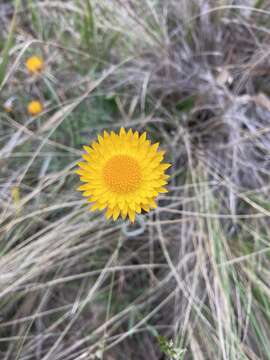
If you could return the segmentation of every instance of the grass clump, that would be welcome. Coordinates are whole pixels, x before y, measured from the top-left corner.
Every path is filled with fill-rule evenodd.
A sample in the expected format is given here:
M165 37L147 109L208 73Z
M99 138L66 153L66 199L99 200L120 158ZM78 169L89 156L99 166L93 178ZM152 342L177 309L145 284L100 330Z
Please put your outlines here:
M1 308L0 339L0 359L78 360L89 359L173 359L190 360L227 359L231 360L270 359L269 208L269 126L270 110L268 25L270 10L268 1L233 2L225 1L214 4L210 1L105 1L28 1L22 2L2 1L0 7L0 87L0 162L1 168L0 215L0 304ZM74 171L82 152L81 147L95 138L103 129L118 131L121 126L149 132L152 142L159 141L168 154L168 160L172 165L169 193L159 197L158 207L133 226L104 220L103 215L88 212L84 202L75 190L79 183ZM37 74L29 74L24 62L35 53L45 60L44 70ZM27 114L27 105L33 97L43 103L43 112L34 116Z

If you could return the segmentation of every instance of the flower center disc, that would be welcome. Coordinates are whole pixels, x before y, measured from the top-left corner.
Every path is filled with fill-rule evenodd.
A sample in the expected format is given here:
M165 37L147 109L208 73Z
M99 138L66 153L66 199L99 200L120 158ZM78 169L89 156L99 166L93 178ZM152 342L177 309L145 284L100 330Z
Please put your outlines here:
M107 186L114 192L122 194L128 193L133 191L137 189L140 184L141 180L141 170L139 165L137 161L133 157L126 155L116 155L109 159L106 163L103 170L103 174L104 180Z

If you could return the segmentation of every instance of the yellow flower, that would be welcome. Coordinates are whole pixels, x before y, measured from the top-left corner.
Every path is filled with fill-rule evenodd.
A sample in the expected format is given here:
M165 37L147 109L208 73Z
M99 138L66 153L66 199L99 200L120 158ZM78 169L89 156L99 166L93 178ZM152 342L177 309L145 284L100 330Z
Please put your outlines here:
M28 113L32 115L37 115L43 111L43 106L41 102L37 100L35 100L31 101L28 105Z
M34 73L34 74L38 73L42 71L44 67L44 62L42 58L38 56L34 55L27 59L26 63L25 64L27 68L30 73Z
M152 145L144 133L140 136L138 132L130 129L127 133L123 127L118 134L112 131L109 135L105 130L103 136L98 135L98 141L92 142L91 147L85 146L84 148L86 152L83 156L85 162L79 162L78 165L80 169L76 171L80 178L85 184L80 186L78 190L83 191L83 196L87 197L89 202L93 203L90 210L93 211L106 209L106 219L111 217L115 220L121 215L124 220L128 216L131 222L135 222L135 213L141 213L142 209L147 212L157 206L155 200L158 194L168 192L165 188L169 176L165 174L165 170L170 167L170 164L162 163L165 151L158 151L158 143Z
M20 211L20 190L19 186L14 186L11 190L11 194L14 205L16 209L16 212L19 213Z

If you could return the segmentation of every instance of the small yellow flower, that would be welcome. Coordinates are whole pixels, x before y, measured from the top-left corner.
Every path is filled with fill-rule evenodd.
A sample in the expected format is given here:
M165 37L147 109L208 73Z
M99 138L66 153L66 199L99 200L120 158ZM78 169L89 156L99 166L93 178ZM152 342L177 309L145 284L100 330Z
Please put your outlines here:
M37 100L35 100L31 101L28 105L28 113L34 116L35 115L36 115L40 114L43 110L43 106L41 102Z
M121 215L124 220L128 216L131 222L135 222L135 215L141 213L142 209L147 212L157 206L155 200L158 194L168 192L165 188L169 176L165 174L165 170L169 168L171 164L162 163L165 151L158 151L158 143L152 145L144 133L140 136L138 132L130 129L127 133L123 127L118 134L112 131L109 135L105 130L103 136L99 135L97 142L92 142L91 147L85 146L84 148L86 152L83 156L85 162L79 162L78 165L80 169L76 171L80 178L85 184L80 186L78 190L83 191L83 196L87 197L89 202L93 203L90 210L93 211L106 209L106 219L111 217L115 220Z
M11 190L11 196L15 207L17 212L19 213L20 211L20 188L18 186L14 186Z
M34 74L38 73L42 71L44 67L44 62L42 58L38 56L34 55L27 59L26 63L25 64L29 72Z

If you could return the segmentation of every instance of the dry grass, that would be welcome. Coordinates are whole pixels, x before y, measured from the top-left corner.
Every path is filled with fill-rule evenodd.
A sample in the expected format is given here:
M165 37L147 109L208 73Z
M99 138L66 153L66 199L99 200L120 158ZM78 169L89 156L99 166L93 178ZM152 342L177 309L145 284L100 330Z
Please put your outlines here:
M270 213L269 164L270 145L269 28L270 9L267 1L245 1L175 0L161 1L95 0L30 1L16 1L16 11L11 1L2 1L0 5L0 46L1 56L0 75L1 103L14 96L13 112L0 111L0 163L1 167L0 204L0 317L0 359L84 360L88 359L121 360L162 359L193 360L247 360L270 359L269 217ZM117 129L121 126L148 131L152 140L158 140L167 152L167 160L173 163L168 195L160 197L157 210L140 218L134 226L120 222L105 222L103 215L89 213L76 188L79 180L74 173L76 161L80 158L82 145L88 143L103 129ZM24 66L25 59L32 53L41 54L46 61L46 69L39 77L29 76ZM41 99L45 107L44 113L32 119L26 114L26 104L33 97Z

